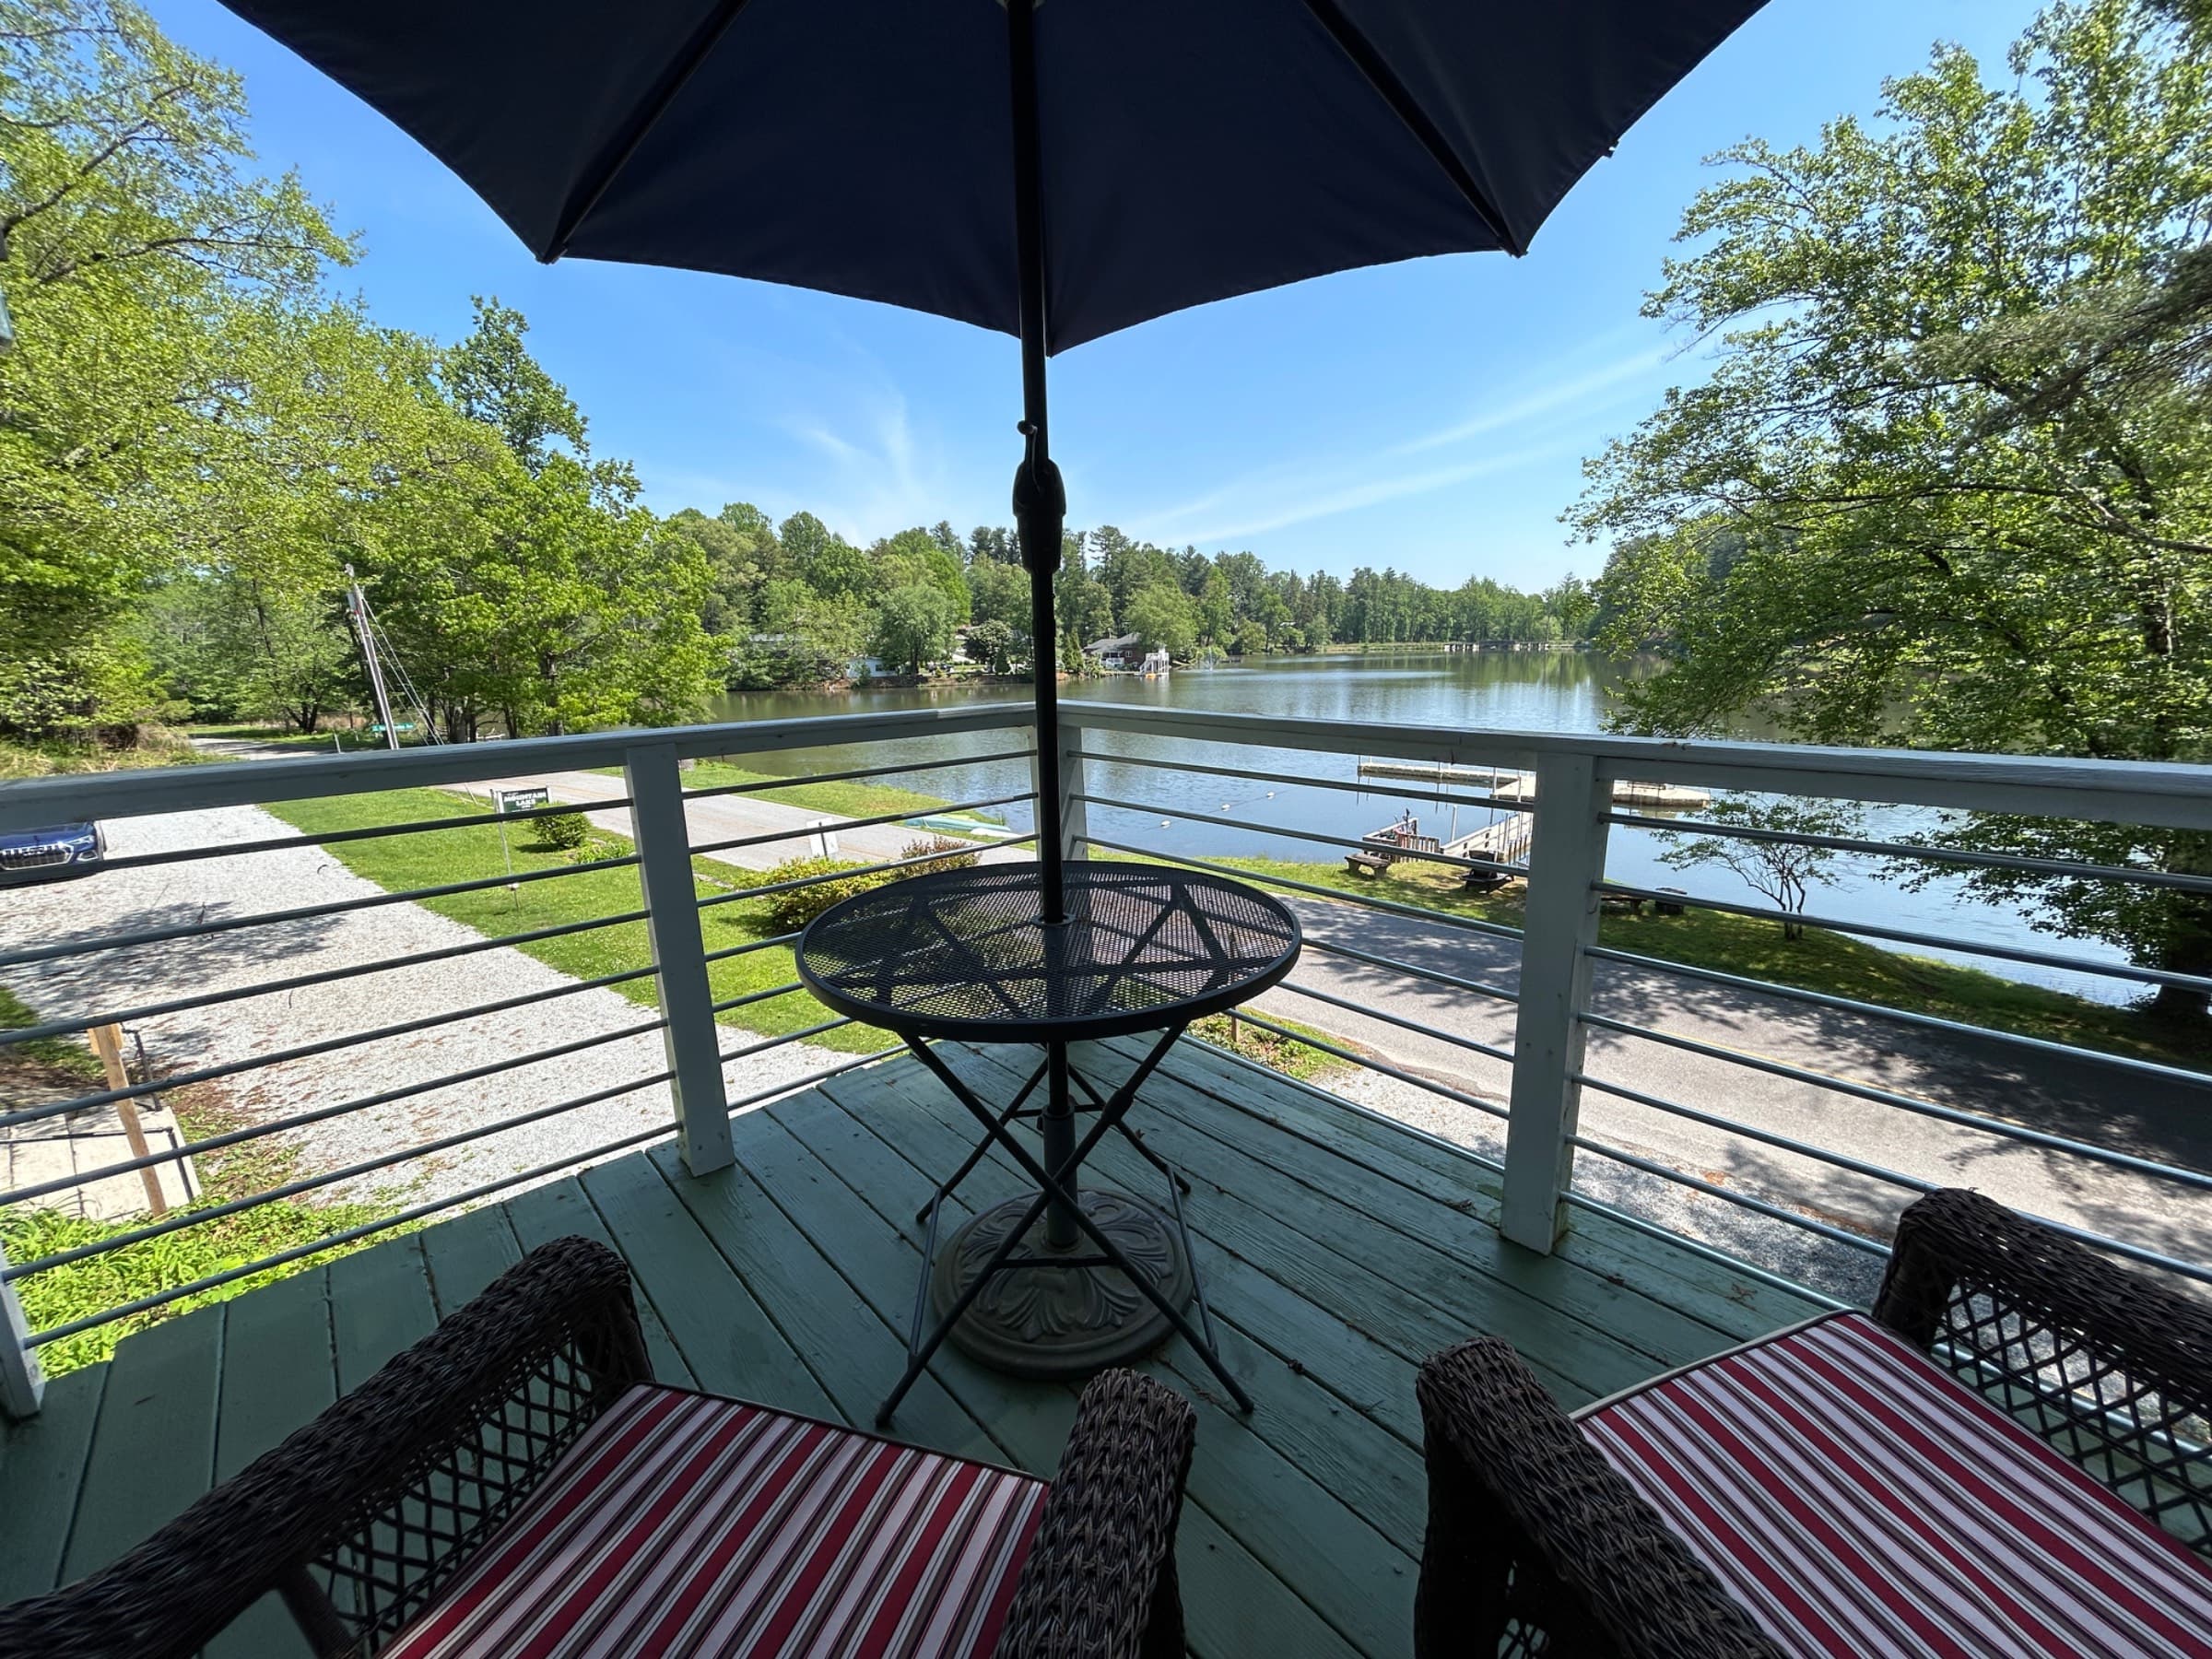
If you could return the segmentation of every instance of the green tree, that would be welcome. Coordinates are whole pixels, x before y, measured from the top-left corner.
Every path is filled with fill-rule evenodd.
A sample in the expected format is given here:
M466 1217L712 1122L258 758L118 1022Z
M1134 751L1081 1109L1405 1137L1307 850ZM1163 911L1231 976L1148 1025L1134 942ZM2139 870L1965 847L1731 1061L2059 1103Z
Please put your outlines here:
M1691 836L1683 832L1661 831L1658 839L1673 844L1660 858L1672 868L1686 869L1718 864L1784 912L1782 927L1785 939L1794 941L1803 937L1802 917L1814 887L1834 884L1836 850L1793 841L1728 836ZM1704 815L1713 822L1783 835L1840 838L1858 836L1864 830L1864 812L1855 804L1812 799L1740 794L1717 798Z
M1177 585L1162 582L1142 589L1130 601L1124 619L1128 630L1137 634L1140 644L1147 652L1164 648L1172 659L1187 656L1195 644L1200 626L1196 606Z
M1747 707L1810 739L2171 760L2212 759L2212 427L2206 411L2206 307L2173 302L2200 279L2212 227L2212 65L2204 41L2135 0L2079 0L2044 11L2013 49L2010 76L1990 79L1963 50L1941 47L1924 71L1889 83L1878 122L1834 121L1810 149L1745 144L1723 156L1732 175L1697 197L1648 312L1721 343L1717 366L1594 461L1573 524L1617 548L1598 589L1610 646L1665 641L1670 666L1624 693L1626 721L1649 732L1710 730ZM1991 870L1971 877L1985 893L2025 900L2046 929L2114 939L2142 963L2200 975L2212 971L2212 902L2160 889L2097 900L2081 881ZM1966 846L2196 873L2212 872L2212 837L2196 831L2124 831L1982 816L1948 832ZM2169 985L2159 1003L2201 1017L2203 994Z
M239 77L173 44L128 0L0 0L0 283L14 318L17 348L0 357L0 725L42 731L150 712L158 700L124 614L190 540L199 497L265 416L250 377L284 344L272 320L312 293L324 267L351 254L294 178L265 179L250 171Z
M990 620L978 623L970 629L965 640L964 652L972 660L983 664L991 673L1004 675L1012 672L1014 667L1013 653L1016 637L1013 629L1004 621Z
M541 470L551 453L550 441L564 439L578 456L588 455L584 420L567 391L532 357L524 341L529 325L520 312L501 305L497 298L473 297L474 325L470 334L441 355L438 371L451 399L464 416L494 427L512 452L533 473Z
M878 609L874 639L877 654L889 662L904 665L909 672L920 673L926 662L950 654L957 620L951 601L940 588L925 582L897 587L885 594Z
M1054 578L1056 620L1061 628L1075 634L1081 645L1112 635L1116 629L1112 595L1105 586L1082 570L1063 568ZM1029 579L1025 571L1022 579L1026 589Z
M1032 624L1030 584L1027 572L1018 566L986 559L970 566L967 578L971 598L971 614L976 623L1002 622L1017 634L1026 638Z

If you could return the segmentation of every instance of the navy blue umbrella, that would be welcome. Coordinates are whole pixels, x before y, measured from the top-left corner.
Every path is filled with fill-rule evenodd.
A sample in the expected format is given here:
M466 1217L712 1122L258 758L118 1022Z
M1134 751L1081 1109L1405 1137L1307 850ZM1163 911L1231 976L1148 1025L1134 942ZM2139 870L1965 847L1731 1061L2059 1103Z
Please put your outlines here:
M1047 355L1173 310L1343 269L1430 254L1500 249L1518 254L1567 191L1646 110L1759 6L1754 0L226 0L403 127L465 179L543 261L572 256L725 273L899 304L1020 336L1027 453L1016 479L1015 510L1033 590L1044 904L1057 916L1060 864L1052 602L1065 504L1047 439L1044 363Z

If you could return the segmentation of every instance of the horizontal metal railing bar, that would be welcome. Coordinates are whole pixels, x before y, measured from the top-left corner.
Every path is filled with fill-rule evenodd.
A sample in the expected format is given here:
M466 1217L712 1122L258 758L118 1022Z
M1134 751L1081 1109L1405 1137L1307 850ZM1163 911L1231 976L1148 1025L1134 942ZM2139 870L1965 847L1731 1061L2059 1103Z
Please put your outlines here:
M1511 1004L1518 1004L1517 994L1499 986L1406 962L1328 940L1308 937L1302 940L1303 948L1319 950L1455 989Z
M0 1207L102 1180L249 1142L328 1120L376 1109L427 1093L500 1075L663 1029L658 1018L512 1057L496 1060L457 1072L247 1126L196 1141L184 1142L122 1162L58 1178L32 1186L0 1194Z
M674 1135L674 1124L658 1124L584 1151L559 1159L312 1241L29 1335L22 1346L33 1348L257 1273L456 1207L533 1181ZM732 1115L823 1080L891 1056L899 1051L888 1050L854 1058L819 1073L764 1090L730 1105Z
M1910 1175L1800 1141L1583 1074L1577 1074L1576 1081L1653 1110L1709 1126L1923 1195L1938 1190L1942 1183ZM2212 1282L2212 1271L2112 1237L2045 1216L2021 1212L2039 1226L2090 1247L2115 1253L2161 1269Z
M1181 818L1262 834L1299 840L1357 852L1374 852L1376 844L1366 841L1266 823L1248 823L1221 816L1108 796L1078 793L1071 798L1089 805L1171 818ZM1393 860L1418 861L1489 873L1526 876L1526 865L1500 861L1481 860L1441 852L1392 851Z
M853 818L836 818L820 825L804 826L740 837L694 846L690 849L695 857L736 848L895 823L1034 800L1035 791L1027 791L979 800Z
M1030 703L1011 701L910 710L420 747L408 749L35 779L0 786L0 832L91 818L110 818L407 788L487 782L624 764L632 749L670 748L681 759L782 753L854 742L890 743L908 737L1029 728L1036 718Z
M1531 771L1539 754L1587 756L1594 761L1600 782L1665 782L1833 798L2194 829L2212 828L2212 769L2195 765L1636 736L1480 730L1148 707L1070 700L1060 706L1069 724L1155 735L1341 754L1349 751L1430 763L1474 764Z
M1432 1079L1291 1029L1244 1009L1238 1009L1236 1018L1333 1056L1440 1095L1501 1120L1508 1116L1507 1109Z
M1253 872L1205 860L1087 834L1079 838L1084 844L1149 859L1164 864L1207 871L1245 882L1299 892L1488 936L1517 940L1522 936L1520 930L1475 919L1272 875L1255 876Z
M1281 981L1280 989L1458 1047L1511 1065L1511 1053L1489 1043L1441 1030L1376 1007L1365 1006L1337 994L1292 980ZM1231 1010L1231 1018L1248 1018L1240 1010Z
M1683 1185L1877 1257L1888 1257L1888 1247L1841 1228L1702 1179L1657 1161L1579 1135L1566 1136L1569 1145L1677 1184Z
M713 895L698 901L701 910L716 906L837 881L842 881L943 861L953 854L935 853L869 865L864 865L826 874L760 885L731 892ZM992 843L995 848L1033 843L1038 838L1033 832Z
M817 784L989 764L1003 761L1033 759L1037 751L1032 747L983 754L878 765L839 771L771 778L749 783L709 786L683 791L686 801Z
M675 1073L665 1070L647 1077L613 1086L457 1131L210 1206L175 1210L163 1218L91 1242L18 1264L11 1264L0 1272L0 1282L10 1282L244 1212L420 1158L487 1138L668 1080Z
M779 986L746 994L712 1003L710 1011L717 1015L741 1007L774 999L807 989L803 982L795 979Z
M1776 1133L1580 1071L1571 1074L1574 1082L1665 1114L1688 1121L1847 1171L1922 1194L1937 1190L1937 1183Z
M2050 1056L2085 1062L2105 1069L2199 1088L2212 1088L2212 1075L1948 1019L1682 963L1607 947L1586 947L1584 954L1592 959L1623 963L1812 1006L1988 1041Z
M1878 1086L1820 1072L1761 1055L1585 1011L1582 1017L1585 1024L1758 1072L1805 1084L2023 1144L2081 1158L2131 1172L2203 1189L2212 1189L2212 1173L2169 1164L1912 1096Z
M1609 823L1666 832L1701 834L1864 853L1885 858L1912 858L2082 879L2104 879L2212 893L2212 877L1954 848L1912 841L1891 841L1783 830L1696 818L1665 818L1616 811L1604 815Z
M1302 1084L1311 1093L1328 1103L1330 1107L1365 1119L1474 1165L1489 1174L1502 1175L1503 1163L1460 1144L1312 1084ZM1278 1084L1285 1075L1235 1051L1210 1045L1221 1059ZM1159 1075L1204 1090L1206 1081L1177 1072L1170 1060L1159 1066ZM1341 1144L1316 1139L1278 1123L1276 1126L1312 1144L1344 1155ZM1230 1101L1250 1115L1258 1115L1251 1106ZM1403 1185L1407 1184L1394 1176L1389 1178Z
M786 933L736 946L704 953L702 960L708 963L723 960L782 945L794 944L802 937L803 930L795 930Z
M196 1069L123 1088L0 1114L1 1129L235 1075L459 1022L650 976L657 971L657 966L650 965L588 980L570 982L467 1008L422 1017L401 1023Z
M1770 906L1761 906L1606 880L1595 885L1600 892L1785 924L1793 924L1853 935L1953 952L1960 952L2091 974L2212 992L2212 978L2124 963L2105 962L1968 937L1938 935L1806 912L1792 912Z
M581 812L629 806L629 796L576 804L555 803L540 807L477 814L333 831L312 832L239 842L218 842L160 852L125 855L101 860L101 869L119 870L293 849L509 823Z
M429 964L507 947L516 947L595 929L645 920L648 912L643 910L482 939L363 964L331 969L302 975L93 1015L44 1022L35 1026L0 1029L0 1047L41 1038L86 1030L102 1024L127 1025L209 1006L308 988L319 984Z
M789 1031L765 1041L722 1053L717 1056L719 1061L725 1065L855 1023L851 1017L841 1017Z
M1225 777L1233 781L1268 782L1367 795L1381 795L1513 813L1533 813L1536 808L1535 800L1507 799L1492 795L1448 794L1420 786L1420 780L1380 779L1374 782L1356 782L1269 772L1129 754L1116 755L1081 748L1075 758L1113 766L1133 766L1193 774ZM1393 783L1409 787L1392 788Z
M1565 1203L1628 1227L1645 1235L1684 1250L1706 1261L1772 1288L1806 1298L1833 1310L1847 1310L1853 1305L1698 1241L1672 1230L1601 1200L1569 1190L1559 1194Z
M188 924L0 953L0 968L20 966L116 949L130 948L259 926L281 924L437 898L618 869L638 865L638 855L632 854L542 870L494 876L429 888L374 894L279 912L258 912L243 916L208 918Z

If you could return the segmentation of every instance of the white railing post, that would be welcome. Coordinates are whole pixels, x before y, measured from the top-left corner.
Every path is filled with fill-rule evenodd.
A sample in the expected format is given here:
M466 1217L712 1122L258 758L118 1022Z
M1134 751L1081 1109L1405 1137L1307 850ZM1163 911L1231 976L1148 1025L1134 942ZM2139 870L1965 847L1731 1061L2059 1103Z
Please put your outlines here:
M1086 735L1085 728L1067 720L1063 708L1058 737L1059 758L1058 782L1061 806L1062 850L1065 862L1088 857L1087 803L1078 797L1087 793L1084 761L1080 757ZM1032 760L1032 789L1041 788L1039 769Z
M12 1282L0 1281L0 1414L12 1418L27 1418L41 1410L45 1379L35 1349L24 1346L30 1330ZM0 1271L6 1267L6 1247L0 1245Z
M626 750L625 769L656 978L681 1155L691 1174L701 1174L731 1165L734 1155L712 997L706 967L677 751L672 743L648 743Z
M1525 909L1500 1228L1507 1239L1548 1253L1565 1223L1561 1194L1570 1182L1581 1090L1575 1077L1582 1067L1586 1031L1583 1019L1591 972L1586 947L1596 943L1600 901L1594 885L1603 877L1610 791L1598 783L1592 756L1547 752L1539 755Z

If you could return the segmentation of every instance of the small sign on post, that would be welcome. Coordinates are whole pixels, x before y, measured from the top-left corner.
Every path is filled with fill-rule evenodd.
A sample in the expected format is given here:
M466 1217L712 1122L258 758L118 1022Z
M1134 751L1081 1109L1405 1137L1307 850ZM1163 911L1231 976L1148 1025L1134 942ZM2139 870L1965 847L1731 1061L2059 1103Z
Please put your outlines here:
M495 812L502 817L551 805L549 790L547 786L524 786L512 788L494 788L489 791ZM507 886L511 893L519 892L519 883L514 880L511 851L504 824L500 829L503 856L510 880Z

